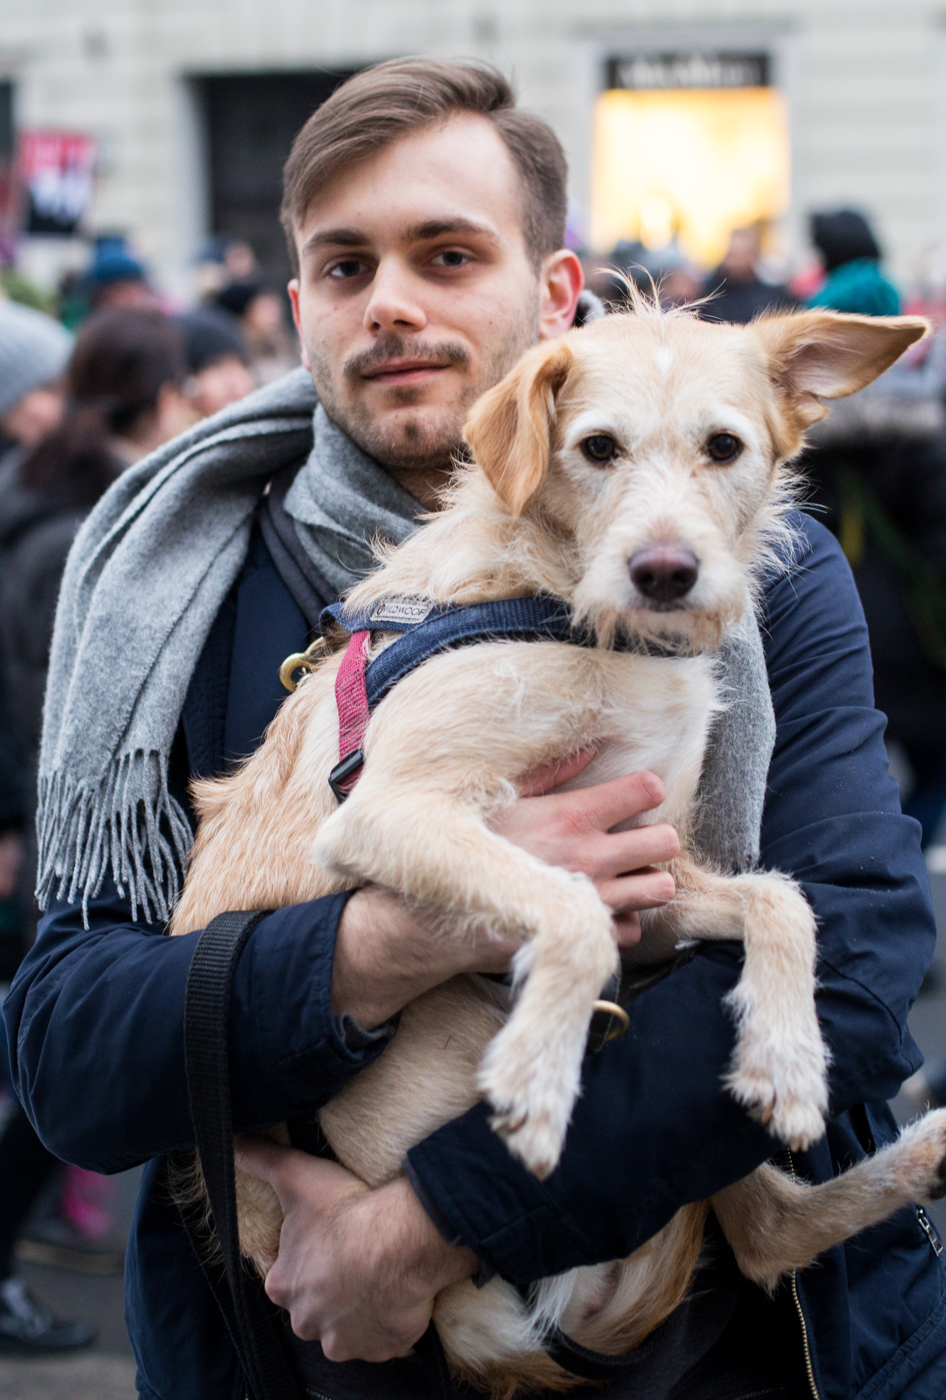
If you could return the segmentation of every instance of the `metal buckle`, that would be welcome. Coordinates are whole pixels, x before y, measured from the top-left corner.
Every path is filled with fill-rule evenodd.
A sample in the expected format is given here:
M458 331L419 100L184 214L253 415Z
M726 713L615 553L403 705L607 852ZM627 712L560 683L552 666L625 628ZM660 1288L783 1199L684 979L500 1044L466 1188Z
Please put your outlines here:
M621 1038L629 1029L630 1019L625 1009L615 1002L599 998L594 1004L592 1019L589 1027L588 1048L592 1053L599 1053L602 1048L611 1041Z
M357 774L364 764L364 754L362 748L357 748L333 768L328 777L328 783L340 805L349 794L349 790L344 785Z

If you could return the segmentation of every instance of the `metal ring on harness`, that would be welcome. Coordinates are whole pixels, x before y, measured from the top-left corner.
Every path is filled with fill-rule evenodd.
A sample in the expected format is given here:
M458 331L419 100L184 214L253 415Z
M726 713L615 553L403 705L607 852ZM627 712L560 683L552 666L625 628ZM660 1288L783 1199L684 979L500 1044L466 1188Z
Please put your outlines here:
M325 636L318 636L304 652L291 654L284 660L279 669L278 676L281 683L287 691L294 692L301 682L295 679L295 673L300 670L310 675L316 669L322 658L317 652L325 646Z
M593 1011L606 1014L619 1024L610 1028L601 1041L602 1045L622 1037L630 1027L630 1019L625 1009L615 1002L609 1000L599 999L594 1002Z

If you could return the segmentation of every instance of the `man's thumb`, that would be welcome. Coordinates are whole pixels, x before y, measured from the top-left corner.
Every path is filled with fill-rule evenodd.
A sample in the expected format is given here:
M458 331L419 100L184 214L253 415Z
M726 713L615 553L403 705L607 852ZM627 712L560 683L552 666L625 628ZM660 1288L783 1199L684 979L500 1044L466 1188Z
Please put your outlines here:
M235 1139L234 1147L235 1163L238 1169L255 1178L267 1182L278 1192L285 1171L286 1157L293 1151L274 1143L271 1139L260 1136L243 1136Z

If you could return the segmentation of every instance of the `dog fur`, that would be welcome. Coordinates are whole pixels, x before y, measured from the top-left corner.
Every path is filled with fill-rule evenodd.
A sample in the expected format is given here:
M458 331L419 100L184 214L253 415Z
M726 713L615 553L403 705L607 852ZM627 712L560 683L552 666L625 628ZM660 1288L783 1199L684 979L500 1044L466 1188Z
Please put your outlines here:
M827 1061L814 1008L815 920L795 882L776 871L729 875L701 864L689 836L707 739L723 702L714 654L752 612L761 572L789 542L784 517L794 486L788 466L828 399L854 393L882 372L927 329L924 321L811 312L765 318L746 327L710 325L682 312L665 315L638 299L634 314L616 315L535 348L475 406L465 431L474 462L460 469L444 509L351 593L354 608L397 594L461 604L540 593L562 597L599 638L593 649L552 642L482 642L431 658L395 687L370 718L363 775L341 808L325 782L339 755L334 680L342 657L336 649L281 707L261 747L232 777L194 784L201 825L172 933L201 928L222 910L284 907L356 885L377 884L451 918L449 937L483 924L522 940L514 962L515 999L479 977L457 978L407 1006L391 1046L320 1112L321 1125L340 1160L372 1187L394 1178L408 1148L485 1096L509 1149L541 1178L558 1161L579 1081L591 1007L618 964L610 913L586 876L548 866L500 837L490 826L527 774L593 744L596 755L572 787L646 768L662 778L666 800L642 820L673 823L684 849L672 866L679 893L669 906L643 915L637 962L660 962L691 939L743 939L746 963L730 1003L739 1034L727 1088L780 1142L803 1148L824 1132ZM503 1280L449 1287L437 1299L434 1318L452 1367L500 1400L524 1386L567 1390L580 1383L547 1359L540 1338L551 1323L592 1349L617 1354L637 1346L685 1298L698 1264L707 1210L713 1208L745 1274L765 1287L909 1201L943 1190L945 1114L931 1114L894 1144L830 1183L809 1188L768 1164L707 1202L688 1205L631 1258L543 1280L527 1303ZM631 581L629 559L654 545L687 548L699 562L697 581L684 598L655 606ZM242 1247L264 1273L278 1250L280 1212L270 1187L239 1177ZM621 632L675 648L673 658L612 649ZM710 449L725 433L742 445L730 462L714 460ZM588 459L589 438L610 439L615 454L602 465ZM375 632L373 654L393 639Z

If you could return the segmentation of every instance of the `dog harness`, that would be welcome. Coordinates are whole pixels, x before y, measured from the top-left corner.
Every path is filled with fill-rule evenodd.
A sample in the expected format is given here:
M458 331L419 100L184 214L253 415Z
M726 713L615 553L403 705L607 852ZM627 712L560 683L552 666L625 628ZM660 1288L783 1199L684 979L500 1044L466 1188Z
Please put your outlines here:
M577 624L566 602L551 595L539 595L464 605L437 605L427 599L392 597L382 599L370 609L354 612L340 602L325 609L320 617L323 632L333 621L352 634L336 679L335 690L339 722L339 761L327 780L340 803L351 792L364 764L363 743L371 713L394 686L430 657L457 646L490 640L557 641L590 648L598 644L593 629ZM616 649L649 656L670 657L678 653L637 639L621 638ZM369 663L366 652L373 630L402 634Z

